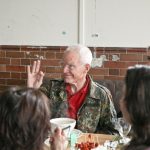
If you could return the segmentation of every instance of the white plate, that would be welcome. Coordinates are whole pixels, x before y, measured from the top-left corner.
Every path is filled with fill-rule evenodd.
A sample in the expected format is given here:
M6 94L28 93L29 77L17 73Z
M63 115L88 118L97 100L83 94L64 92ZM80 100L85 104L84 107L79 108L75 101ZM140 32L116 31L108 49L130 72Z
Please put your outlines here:
M70 133L73 134L71 133L76 134L76 137L79 138L81 136L82 132L83 131L76 129L72 129L74 130Z

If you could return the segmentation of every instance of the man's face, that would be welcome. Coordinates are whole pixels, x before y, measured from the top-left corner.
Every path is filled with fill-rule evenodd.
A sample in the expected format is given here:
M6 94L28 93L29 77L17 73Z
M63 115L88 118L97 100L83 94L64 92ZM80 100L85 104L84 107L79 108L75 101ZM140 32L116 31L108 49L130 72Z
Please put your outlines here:
M81 64L80 60L79 55L72 51L70 52L68 52L64 54L63 63L63 70L64 80L66 83L73 84L75 85L81 83L79 82L83 80L84 79L85 79L87 72L88 71L86 65Z

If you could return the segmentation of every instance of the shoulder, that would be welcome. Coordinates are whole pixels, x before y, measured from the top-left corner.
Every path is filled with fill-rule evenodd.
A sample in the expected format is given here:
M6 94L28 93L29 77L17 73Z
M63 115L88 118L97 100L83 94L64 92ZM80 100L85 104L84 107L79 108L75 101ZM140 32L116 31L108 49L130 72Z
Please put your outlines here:
M62 79L52 79L51 78L50 83L57 84L63 84L64 82L64 80Z
M48 90L50 90L62 87L64 88L65 84L64 86L64 80L62 79L51 79L47 77L48 78L44 78L43 83L41 86L42 89L44 89L44 88Z
M52 91L64 89L65 85L63 80L61 79L50 79L47 77L48 78L44 78L43 83L40 88L40 90L44 92L44 94L45 92L47 96L49 92Z
M64 83L64 80L62 79L51 79L47 77L46 76L43 80L43 85L52 85L50 84L55 85L59 84L59 85Z
M90 86L90 96L91 96L98 99L107 98L112 99L111 93L110 92L105 86L101 85L100 84L96 82L91 79Z

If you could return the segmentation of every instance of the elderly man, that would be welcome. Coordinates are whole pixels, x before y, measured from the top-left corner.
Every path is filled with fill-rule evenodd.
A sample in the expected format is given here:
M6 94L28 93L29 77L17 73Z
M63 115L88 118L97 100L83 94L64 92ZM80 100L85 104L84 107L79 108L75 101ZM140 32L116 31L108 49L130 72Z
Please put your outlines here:
M28 87L40 88L50 99L52 106L52 118L59 117L68 117L76 119L77 123L76 128L85 132L93 133L97 132L102 133L112 133L115 131L114 126L112 122L116 119L116 112L113 105L112 100L111 94L107 88L93 81L91 77L87 74L90 69L92 60L92 54L89 48L84 46L78 45L76 46L72 46L67 48L64 53L63 60L63 74L64 80L50 80L46 83L42 82L44 74L40 69L40 61L35 61L33 65L32 70L30 70L30 66L28 66L28 82L27 80Z

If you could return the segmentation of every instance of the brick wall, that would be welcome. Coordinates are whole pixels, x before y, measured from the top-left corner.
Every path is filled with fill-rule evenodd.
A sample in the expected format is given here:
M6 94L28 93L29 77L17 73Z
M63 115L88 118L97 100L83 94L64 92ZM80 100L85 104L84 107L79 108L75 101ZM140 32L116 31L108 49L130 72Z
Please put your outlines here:
M26 70L26 66L30 64L35 60L40 59L42 60L42 68L41 68L45 73L46 71L46 76L48 76L51 78L61 78L61 71L62 73L61 62L62 54L66 47L50 47L52 46L47 47L43 47L21 46L0 46L0 91L1 91L10 86L17 85L26 85L26 77L27 79ZM126 72L127 67L136 64L149 64L150 62L150 48L121 48L113 48L101 47L95 48L91 47L92 52L96 52L96 57L98 58L102 55L106 55L107 61L106 60L102 66L103 67L96 67L91 69L90 72L91 76L96 80L106 79L115 80L123 80L124 77ZM118 56L120 60L114 61L113 61L113 55Z

